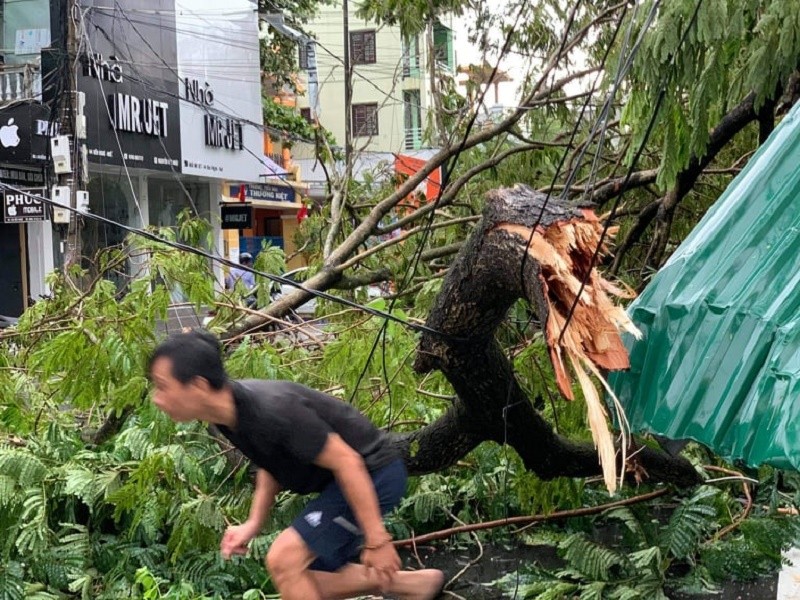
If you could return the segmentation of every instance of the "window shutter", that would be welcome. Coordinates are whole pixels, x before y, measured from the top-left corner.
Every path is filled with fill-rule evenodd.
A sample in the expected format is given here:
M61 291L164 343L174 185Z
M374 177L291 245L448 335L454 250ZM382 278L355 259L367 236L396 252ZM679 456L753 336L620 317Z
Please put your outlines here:
M374 30L369 30L365 31L350 32L350 43L351 59L353 64L372 64L376 63L376 35Z
M375 31L364 32L364 51L365 55L364 62L372 64L376 63L376 36Z
M353 135L356 137L362 137L378 135L379 131L378 126L378 106L376 102L369 104L354 104L352 107L352 115Z
M300 42L298 46L299 53L298 60L299 68L303 70L308 70L308 55L305 42Z

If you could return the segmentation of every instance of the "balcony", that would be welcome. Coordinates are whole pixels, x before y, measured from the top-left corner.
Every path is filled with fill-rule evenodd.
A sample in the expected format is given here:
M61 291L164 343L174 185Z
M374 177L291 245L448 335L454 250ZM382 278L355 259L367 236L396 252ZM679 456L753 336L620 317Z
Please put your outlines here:
M419 55L404 55L402 63L402 76L404 79L409 78L420 78L420 59Z
M405 141L404 146L406 150L419 150L422 146L422 131L420 127L411 127L405 129Z
M0 65L0 104L31 99L41 100L42 91L41 70L38 64L29 63L21 65Z

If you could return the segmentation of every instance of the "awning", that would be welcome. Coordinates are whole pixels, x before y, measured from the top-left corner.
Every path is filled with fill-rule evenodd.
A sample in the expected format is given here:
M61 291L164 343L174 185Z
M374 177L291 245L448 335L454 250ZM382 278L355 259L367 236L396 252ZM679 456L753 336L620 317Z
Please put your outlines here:
M289 174L288 171L266 155L261 158L262 166L262 170L261 177L276 178L283 179Z
M727 459L740 460L753 467L766 463L782 468L800 469L800 248L800 105L795 106L739 175L629 309L632 319L644 334L640 341L629 340L631 371L611 374L610 381L624 406L633 430L648 430L675 439L691 439L702 442Z

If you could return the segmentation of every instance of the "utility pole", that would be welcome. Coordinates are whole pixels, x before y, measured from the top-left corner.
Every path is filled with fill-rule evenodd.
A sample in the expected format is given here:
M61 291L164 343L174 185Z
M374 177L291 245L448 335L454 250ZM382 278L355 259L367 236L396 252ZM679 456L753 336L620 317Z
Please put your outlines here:
M349 5L348 0L342 0L343 6L343 19L344 53L343 57L345 77L344 82L345 124L345 169L346 179L349 183L351 169L352 149L352 66L350 52L349 9Z
M82 13L79 0L64 0L66 10L64 16L67 26L67 37L65 41L66 61L65 83L60 116L60 136L67 136L65 143L68 147L71 158L71 169L66 171L57 169L58 177L58 185L61 190L68 189L69 214L69 219L63 248L65 273L74 265L80 266L82 253L81 232L81 218L77 208L86 209L86 194L78 192L84 182L84 163L83 144L80 139L85 137L85 127L77 89L78 47L78 28ZM67 198L61 198L66 204Z

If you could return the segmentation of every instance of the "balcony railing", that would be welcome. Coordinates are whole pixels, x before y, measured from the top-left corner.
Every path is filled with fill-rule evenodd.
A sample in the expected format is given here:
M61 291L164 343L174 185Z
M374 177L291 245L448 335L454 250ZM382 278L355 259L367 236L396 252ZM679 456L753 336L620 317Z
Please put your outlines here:
M34 99L41 100L42 90L41 75L40 66L31 63L22 65L0 65L0 103L5 103L29 99Z
M421 148L422 142L422 133L420 127L413 128L406 128L405 133L405 150L416 150Z
M420 77L420 59L419 55L404 55L402 65L402 74L403 78L408 78L412 77L416 78Z
M440 60L436 59L436 70L441 73L441 72L448 73L452 74L454 71L452 65L449 61L445 60Z

